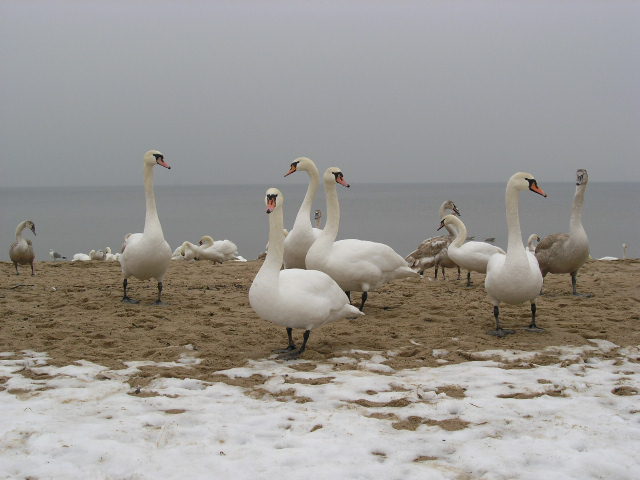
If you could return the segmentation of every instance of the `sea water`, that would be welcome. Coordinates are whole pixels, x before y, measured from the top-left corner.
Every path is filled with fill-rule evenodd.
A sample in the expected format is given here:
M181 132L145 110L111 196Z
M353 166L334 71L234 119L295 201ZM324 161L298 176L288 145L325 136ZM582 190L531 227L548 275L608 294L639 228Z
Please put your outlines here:
M495 244L505 248L507 236L504 201L504 183L353 184L350 189L337 185L341 209L341 220L338 238L355 238L386 243L404 257L424 239L442 233L435 231L439 225L438 210L443 200L453 200L460 210L469 234L480 240L495 236ZM0 260L8 261L8 252L17 224L24 219L32 219L36 225L36 238L27 230L24 237L31 238L39 260L49 260L48 249L53 249L70 258L76 253L109 247L118 252L125 234L143 231L145 212L144 189L141 185L121 187L72 187L0 188ZM285 197L285 227L291 228L307 186L281 180L266 185L156 186L157 209L165 237L173 249L186 240L196 243L202 235L210 235L215 239L229 239L236 243L242 256L252 260L265 250L268 234L268 218L265 212L264 193L268 187L275 186L281 189ZM591 182L586 190L583 223L589 237L592 257L599 258L605 256L622 257L622 243L628 243L628 257L640 257L640 183L613 183ZM533 232L542 236L568 230L575 185L571 182L547 183L541 185L548 194L548 199L528 191L520 194L520 216L523 241ZM312 209L321 209L324 218L327 212L321 187Z

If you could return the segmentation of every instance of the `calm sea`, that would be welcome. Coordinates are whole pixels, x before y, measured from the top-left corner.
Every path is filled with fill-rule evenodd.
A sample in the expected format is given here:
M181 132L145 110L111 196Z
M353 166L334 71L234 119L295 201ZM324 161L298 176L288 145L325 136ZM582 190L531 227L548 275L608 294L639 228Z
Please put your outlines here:
M470 184L435 184L352 184L350 189L338 187L342 214L339 238L356 238L387 243L404 257L425 238L437 234L439 204L450 198L457 204L470 234L479 240L495 236L497 245L506 247L506 225L504 213L504 183ZM16 225L24 219L33 219L38 234L34 239L29 231L25 235L32 238L39 260L49 260L48 251L52 248L69 257L76 253L110 246L114 252L119 249L125 233L142 231L145 214L143 186L122 187L0 188L0 259L7 261ZM217 239L230 239L238 245L240 254L251 260L263 251L267 241L268 223L263 197L267 186L278 186L285 195L285 224L290 229L307 185L283 183L279 185L156 186L157 206L165 237L173 249L184 240L195 242L206 233ZM605 183L591 182L586 193L583 220L589 238L593 257L622 256L622 242L629 244L628 257L640 257L640 183ZM548 194L548 198L525 192L521 194L520 211L522 230L525 241L530 233L547 234L567 231L575 186L570 182L546 183L542 186ZM320 191L313 208L326 213L324 194Z

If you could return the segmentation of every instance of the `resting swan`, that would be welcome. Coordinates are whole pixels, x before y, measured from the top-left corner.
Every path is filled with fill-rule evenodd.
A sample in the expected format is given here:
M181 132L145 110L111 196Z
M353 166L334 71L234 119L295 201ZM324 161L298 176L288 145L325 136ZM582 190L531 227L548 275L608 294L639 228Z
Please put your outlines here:
M312 204L315 198L319 182L319 172L314 162L310 159L306 157L298 157L290 166L290 170L284 175L285 177L297 171L306 171L309 177L309 183L305 196L297 214L293 227L285 239L284 244L284 262L285 268L306 268L305 260L308 250L313 243L319 236L322 230L321 229L312 227L310 216Z
M486 273L487 263L493 254L505 254L504 250L494 245L485 242L471 241L465 242L467 235L467 229L463 222L457 217L453 215L446 215L441 221L439 229L452 225L456 231L456 235L453 241L448 245L448 254L452 261L456 263L459 267L468 270L467 279L467 286L471 286L470 273L472 271L482 273Z
M265 260L253 281L249 291L249 303L260 318L286 327L288 338L288 346L280 352L282 358L292 359L297 358L305 351L311 330L327 323L346 318L355 318L363 314L351 305L346 295L335 281L325 273L316 270L290 269L281 270L284 249L283 214L284 199L279 189L271 188L267 190L265 200L269 217L269 249ZM298 351L292 339L292 328L304 328L303 343Z
M448 255L448 247L455 235L455 231L453 227L449 225L446 228L450 235L431 237L423 240L416 250L410 253L405 259L412 269L422 274L425 269L435 266L434 278L437 279L439 266L442 270L442 277L445 278L445 268L458 267L458 279L460 276L460 268L452 261ZM460 213L456 205L450 199L441 204L439 211L439 218L442 219L446 214L447 209L451 211L456 215L460 217Z
M335 241L338 232L340 219L340 210L336 188L337 183L349 188L349 183L344 180L342 171L337 167L329 167L323 175L327 206L327 218L325 226L321 234L308 251L306 259L307 268L323 271L332 277L349 296L351 291L363 291L360 309L362 311L370 290L373 291L392 280L417 275L414 271L410 269L404 259L389 246L381 243L352 239Z
M128 234L125 238L120 262L124 278L123 283L123 302L138 303L127 295L127 288L128 278L132 276L141 280L146 280L152 278L156 279L158 283L158 296L155 304L162 304L161 297L163 286L163 279L171 258L171 250L164 238L162 228L158 217L153 186L153 167L157 164L169 169L171 168L164 160L163 154L156 150L150 150L144 154L144 180L146 207L145 225L143 233Z
M18 224L15 234L16 240L10 247L10 258L14 265L16 271L16 275L19 275L18 265L25 265L29 264L31 266L32 276L35 275L34 266L35 255L31 240L25 239L22 235L23 230L30 229L35 236L36 234L34 221L26 220Z
M522 239L519 217L519 192L529 190L545 197L546 193L540 188L532 174L523 172L518 172L511 176L506 186L505 199L508 234L507 255L495 254L490 258L485 279L485 289L492 303L496 325L496 329L488 333L501 337L515 332L501 328L499 317L499 306L501 302L512 304L520 304L528 300L531 305L531 321L528 331L542 331L536 324L536 306L535 299L539 295L543 280L538 263L534 254L525 248Z
M558 233L547 236L536 247L535 254L540 266L543 278L549 273L569 273L571 276L573 295L590 297L592 294L581 294L576 291L577 277L577 272L589 257L589 241L581 221L585 193L588 181L587 171L579 168L576 173L576 188L571 212L569 233Z
M186 259L195 258L199 260L209 260L220 263L238 258L237 246L232 242L228 240L214 241L212 237L208 236L202 236L198 245L188 242L183 242L182 247L182 253Z

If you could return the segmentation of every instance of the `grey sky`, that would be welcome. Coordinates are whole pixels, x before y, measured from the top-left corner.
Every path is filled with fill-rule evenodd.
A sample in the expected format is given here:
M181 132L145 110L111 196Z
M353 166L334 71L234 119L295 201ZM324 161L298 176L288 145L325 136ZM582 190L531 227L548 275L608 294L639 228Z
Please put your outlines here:
M588 168L592 181L640 180L640 3L619 1L284 1L5 1L0 3L0 142L0 186L35 185L112 185L141 183L142 154L151 147L163 151L175 170L156 179L159 184L228 183L259 183L284 173L287 164L301 154L314 158L321 168L339 164L356 181L502 181L517 169L530 171L543 181L568 180L577 167Z

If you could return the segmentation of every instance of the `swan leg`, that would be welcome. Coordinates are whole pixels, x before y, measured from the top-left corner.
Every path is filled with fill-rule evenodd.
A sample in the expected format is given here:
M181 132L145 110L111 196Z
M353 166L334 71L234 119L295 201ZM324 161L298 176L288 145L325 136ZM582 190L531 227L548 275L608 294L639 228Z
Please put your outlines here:
M16 275L19 275L18 265L15 261L14 264L14 266L16 270Z
M573 295L576 296L586 297L588 298L592 297L592 294L588 293L587 294L579 293L577 291L577 271L571 273L572 287Z
M543 332L544 330L536 325L536 319L535 321L536 314L536 310L537 308L535 303L531 301L531 323L527 329L525 330L532 332Z
M35 276L35 274L34 265L32 261L31 266L32 274L30 275Z
M443 266L441 266L442 278L444 280L446 280L445 273L445 267Z
M457 268L457 280L460 280L461 278L461 271L459 265Z
M127 290L128 280L125 278L123 281L123 295L122 302L134 304L136 304L140 302L127 296Z
M162 282L158 282L158 296L156 302L153 303L156 305L164 305L164 304L161 300L161 295L163 288L163 284Z
M294 330L290 327L286 328L288 339L288 344L287 348L274 350L273 353L286 353L291 352L291 351L296 349L296 346L293 340L292 335L292 330Z
M310 330L305 330L303 337L303 342L299 350L294 350L287 353L283 353L277 357L281 359L291 360L299 358L306 349L306 345L308 341L310 334Z
M439 267L436 263L435 268L434 279L437 280L438 276L438 271Z
M471 280L471 274L469 270L467 273L467 282L466 287L471 287L473 284Z
M499 307L495 304L493 310L496 323L496 329L488 332L490 334L501 338L516 332L513 330L504 329L500 326L499 315Z
M361 304L359 308L360 311L363 311L364 305L368 297L368 292L364 291L362 294L361 300Z

